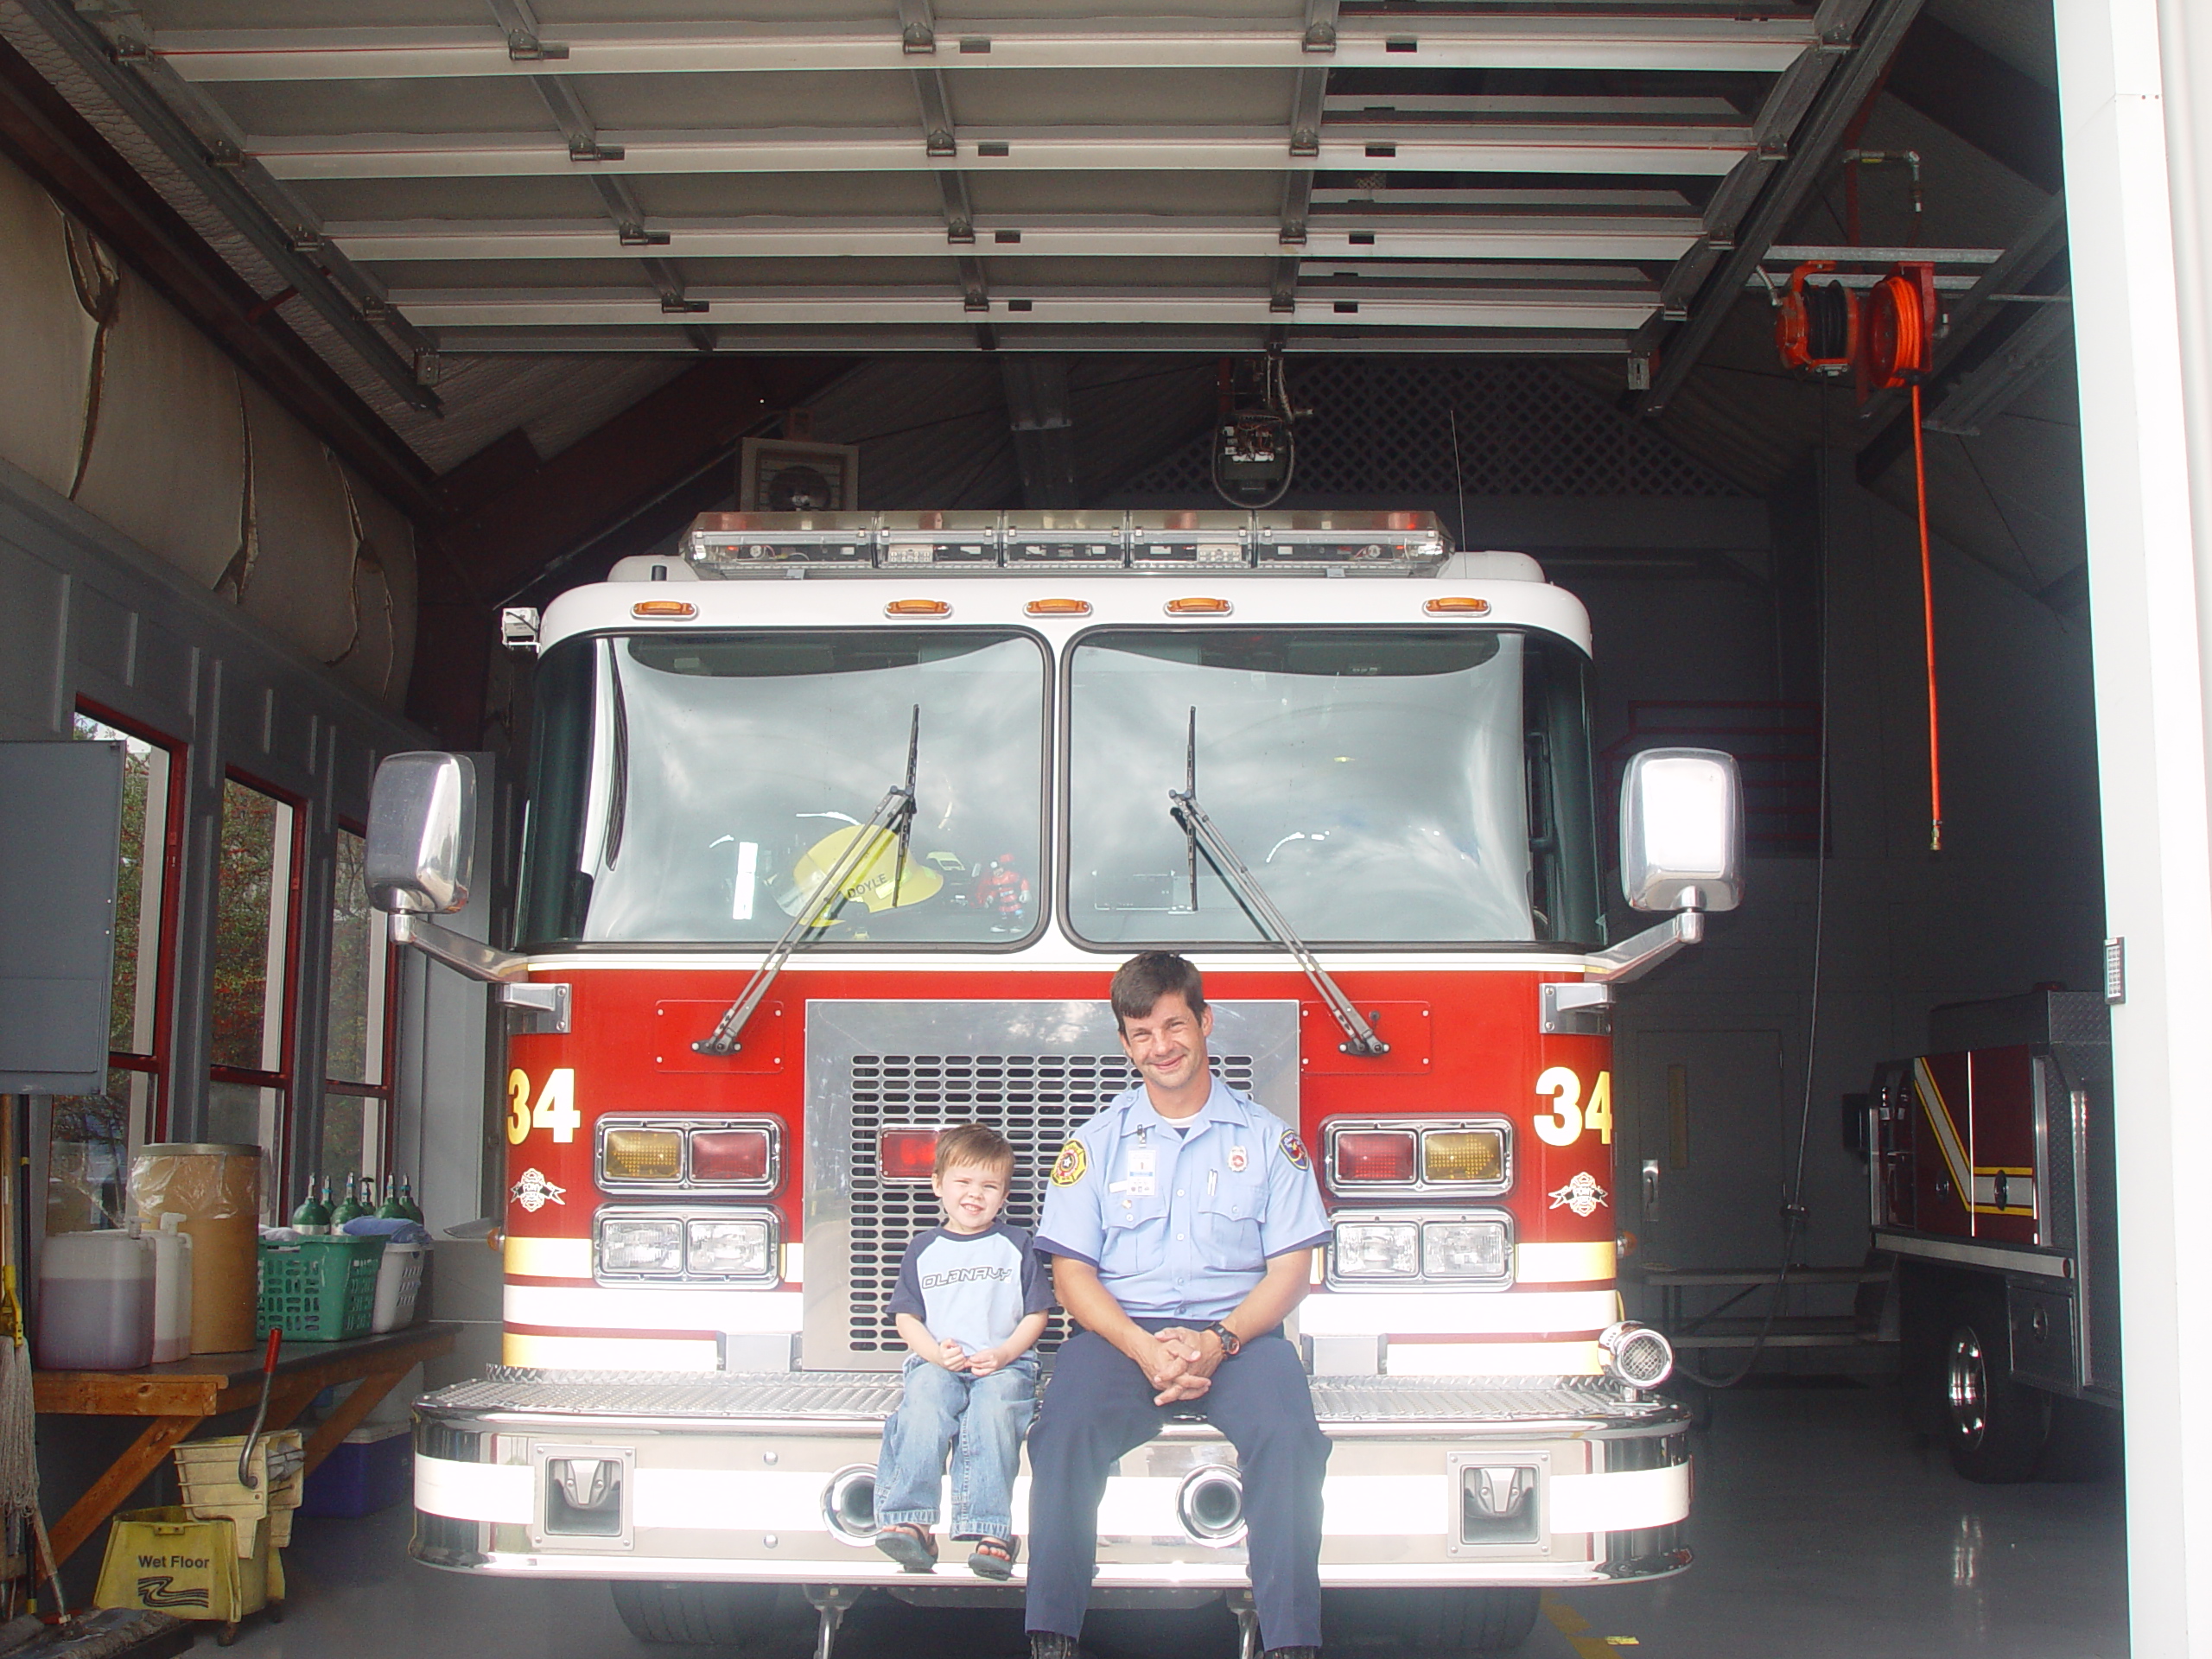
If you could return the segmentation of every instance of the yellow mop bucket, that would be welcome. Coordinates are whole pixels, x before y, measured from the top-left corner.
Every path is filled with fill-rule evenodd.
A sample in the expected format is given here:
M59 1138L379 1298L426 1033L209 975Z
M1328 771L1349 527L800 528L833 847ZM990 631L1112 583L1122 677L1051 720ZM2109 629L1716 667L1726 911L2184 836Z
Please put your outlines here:
M269 1546L266 1522L253 1522L248 1547L241 1551L236 1524L227 1516L195 1519L181 1505L124 1511L112 1522L94 1600L97 1607L144 1608L180 1618L219 1621L230 1625L283 1597L282 1571L276 1553Z

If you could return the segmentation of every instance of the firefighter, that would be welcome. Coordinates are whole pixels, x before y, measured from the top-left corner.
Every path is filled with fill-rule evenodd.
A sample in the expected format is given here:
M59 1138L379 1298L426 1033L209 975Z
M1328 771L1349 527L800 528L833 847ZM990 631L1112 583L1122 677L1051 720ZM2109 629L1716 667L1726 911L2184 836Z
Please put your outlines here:
M972 890L970 904L991 918L993 932L1019 932L1024 930L1032 900L1031 883L1016 868L1016 856L1009 852L992 861Z
M1283 1659L1311 1659L1319 1646L1322 1483L1331 1446L1319 1428L1300 1357L1281 1327L1308 1288L1313 1249L1326 1241L1327 1219L1306 1152L1294 1129L1211 1074L1206 1042L1214 1024L1197 969L1179 956L1147 951L1117 971L1109 992L1123 1048L1141 1077L1085 1124L1061 1150L1048 1185L1036 1247L1052 1260L1058 1300L1083 1329L1060 1349L1028 1450L1033 1474L1026 1616L1033 1659L1073 1659L1094 1573L1098 1506L1113 1461L1156 1435L1173 1412L1203 1414L1237 1450L1255 1605L1263 1647Z

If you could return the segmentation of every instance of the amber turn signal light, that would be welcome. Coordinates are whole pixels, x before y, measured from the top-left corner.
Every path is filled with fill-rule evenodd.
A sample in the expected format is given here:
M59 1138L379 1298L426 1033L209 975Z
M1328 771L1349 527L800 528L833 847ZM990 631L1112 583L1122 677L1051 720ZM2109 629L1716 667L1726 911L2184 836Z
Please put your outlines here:
M903 599L889 601L885 607L885 615L892 617L939 617L950 615L952 608L947 601L931 599Z
M1423 608L1430 615L1486 615L1491 610L1491 601L1483 598L1469 596L1448 596L1431 599L1425 602Z
M636 602L632 607L632 617L641 619L653 618L692 619L697 615L696 606L689 601L672 600L650 600Z

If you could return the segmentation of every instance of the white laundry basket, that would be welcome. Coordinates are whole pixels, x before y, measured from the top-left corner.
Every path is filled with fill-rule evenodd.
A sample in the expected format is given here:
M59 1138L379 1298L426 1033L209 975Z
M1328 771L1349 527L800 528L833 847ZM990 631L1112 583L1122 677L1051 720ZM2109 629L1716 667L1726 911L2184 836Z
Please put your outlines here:
M420 1243L387 1243L380 1264L376 1288L372 1332L385 1332L412 1323L423 1272L428 1246Z

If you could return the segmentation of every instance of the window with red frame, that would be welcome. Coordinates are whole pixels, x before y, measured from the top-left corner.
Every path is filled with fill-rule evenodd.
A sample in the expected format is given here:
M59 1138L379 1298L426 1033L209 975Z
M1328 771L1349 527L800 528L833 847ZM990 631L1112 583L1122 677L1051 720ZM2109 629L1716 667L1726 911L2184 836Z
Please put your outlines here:
M165 1132L166 1110L161 1090L167 1056L172 982L170 976L182 784L181 747L123 726L97 708L75 714L72 735L81 741L121 742L124 764L111 996L109 1067L105 1089L92 1095L56 1096L53 1103L46 1217L48 1233L122 1226L128 1218L127 1181L131 1147Z
M388 1170L388 1140L391 1129L392 1005L396 987L396 961L390 949L385 916L371 905L365 874L365 841L363 833L341 825L336 832L320 1173L337 1190L349 1172L377 1182Z
M293 970L301 868L301 816L292 804L234 776L224 784L213 924L208 1141L257 1146L263 1149L264 1217L273 1221L287 1210L283 1190L293 1089L289 1069L296 975Z

